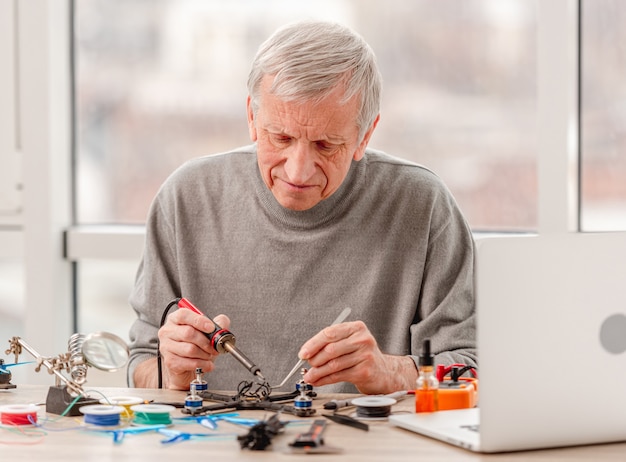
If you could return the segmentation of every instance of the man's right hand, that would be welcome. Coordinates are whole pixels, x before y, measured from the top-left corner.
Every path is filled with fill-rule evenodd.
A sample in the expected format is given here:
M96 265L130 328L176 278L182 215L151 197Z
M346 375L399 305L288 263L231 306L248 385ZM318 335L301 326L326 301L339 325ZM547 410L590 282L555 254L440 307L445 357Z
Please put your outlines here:
M188 390L190 382L195 379L195 368L202 368L203 372L211 372L214 368L214 361L219 354L213 347L205 334L214 331L214 324L208 317L200 315L186 309L178 309L168 316L166 322L160 329L158 333L162 365L163 383L164 388L183 390ZM135 387L157 387L157 371L156 358L139 363L134 373ZM219 315L214 319L223 329L229 329L230 321L226 315Z

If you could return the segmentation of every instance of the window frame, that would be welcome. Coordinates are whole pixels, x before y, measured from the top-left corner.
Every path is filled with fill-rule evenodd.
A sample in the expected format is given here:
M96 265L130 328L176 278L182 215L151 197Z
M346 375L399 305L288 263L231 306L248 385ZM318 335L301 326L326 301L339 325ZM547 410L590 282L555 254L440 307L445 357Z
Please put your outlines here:
M16 77L14 106L11 126L15 127L15 147L21 166L19 181L23 186L18 212L9 223L0 222L0 258L21 258L24 263L24 335L32 341L36 340L36 348L43 352L63 351L74 328L74 264L64 256L64 232L72 226L71 211L72 126L71 109L71 63L70 0L36 0L25 2L14 0L8 4L13 19L14 33L13 47L7 52L12 56L0 56L8 71ZM39 373L33 382L48 383L49 378Z

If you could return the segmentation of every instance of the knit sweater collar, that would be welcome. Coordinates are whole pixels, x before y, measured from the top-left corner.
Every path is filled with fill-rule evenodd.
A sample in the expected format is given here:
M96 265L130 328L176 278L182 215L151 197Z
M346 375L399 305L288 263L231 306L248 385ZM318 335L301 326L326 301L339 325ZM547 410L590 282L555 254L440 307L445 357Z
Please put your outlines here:
M366 156L360 161L353 161L346 177L340 187L330 196L308 210L300 211L291 210L280 205L264 182L256 161L256 145L254 147L256 169L255 176L255 189L261 205L269 216L284 226L299 229L310 229L322 226L345 213L357 196L358 191L364 182L366 170Z

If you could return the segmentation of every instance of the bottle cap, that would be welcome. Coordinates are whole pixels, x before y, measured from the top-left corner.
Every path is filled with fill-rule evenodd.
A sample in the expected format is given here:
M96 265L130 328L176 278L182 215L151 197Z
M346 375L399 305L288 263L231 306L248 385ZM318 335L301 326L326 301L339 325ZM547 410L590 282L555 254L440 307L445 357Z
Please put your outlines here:
M418 359L418 366L434 366L434 356L431 352L431 347L430 340L426 339L423 343L422 351Z

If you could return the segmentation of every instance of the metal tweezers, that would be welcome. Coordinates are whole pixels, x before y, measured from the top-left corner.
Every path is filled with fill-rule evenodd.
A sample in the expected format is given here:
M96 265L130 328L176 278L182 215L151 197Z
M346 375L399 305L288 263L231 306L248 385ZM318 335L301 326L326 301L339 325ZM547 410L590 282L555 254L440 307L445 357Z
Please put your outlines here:
M275 389L280 388L285 385L288 380L302 367L306 360L304 359L300 359L289 373L283 380L279 385L273 386L270 388ZM339 324L345 320L351 312L351 308L348 307L343 310L331 325Z

